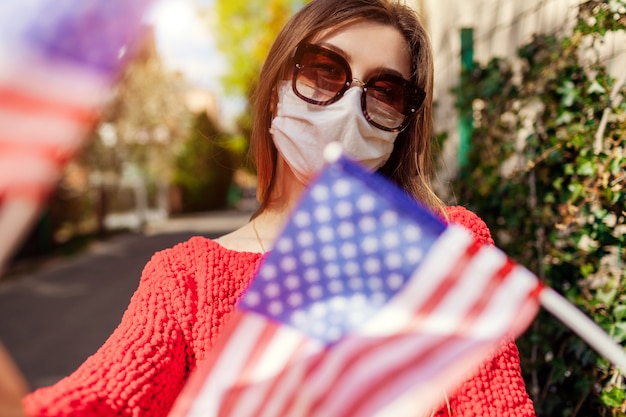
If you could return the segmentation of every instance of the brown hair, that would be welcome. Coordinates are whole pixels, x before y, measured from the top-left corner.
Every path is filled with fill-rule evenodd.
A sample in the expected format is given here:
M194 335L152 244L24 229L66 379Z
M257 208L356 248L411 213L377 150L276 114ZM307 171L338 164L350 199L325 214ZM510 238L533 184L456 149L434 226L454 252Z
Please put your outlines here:
M259 208L255 214L261 213L268 205L275 186L275 176L277 161L277 151L269 131L272 120L272 104L276 100L274 96L277 83L286 78L291 67L291 60L294 49L300 42L309 40L322 32L337 28L357 20L367 20L394 27L402 33L410 49L414 82L427 93L424 102L415 119L397 136L391 157L378 171L418 200L437 211L442 211L443 204L431 189L431 146L433 78L433 59L429 38L416 13L409 7L392 0L313 0L296 13L285 25L272 46L260 74L254 102L251 147L257 166Z

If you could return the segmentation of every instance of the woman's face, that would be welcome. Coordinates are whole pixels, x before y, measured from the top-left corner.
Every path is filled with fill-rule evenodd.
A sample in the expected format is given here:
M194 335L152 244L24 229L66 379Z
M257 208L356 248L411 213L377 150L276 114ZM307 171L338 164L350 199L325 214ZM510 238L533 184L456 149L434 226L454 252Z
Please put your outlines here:
M371 21L361 20L346 25L339 29L321 35L312 39L312 43L331 49L343 56L350 65L353 77L366 82L371 76L381 73L395 73L406 80L411 80L411 57L408 45L403 36L396 28Z

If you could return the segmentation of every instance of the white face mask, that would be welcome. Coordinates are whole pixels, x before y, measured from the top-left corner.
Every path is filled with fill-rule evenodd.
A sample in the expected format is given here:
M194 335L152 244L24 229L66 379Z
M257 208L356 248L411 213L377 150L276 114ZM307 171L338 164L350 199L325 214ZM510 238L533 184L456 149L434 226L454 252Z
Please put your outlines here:
M398 132L388 132L372 126L363 115L360 104L362 88L350 88L340 100L327 106L321 106L308 103L296 96L291 87L291 81L284 81L279 84L277 112L270 129L276 147L299 181L306 185L324 165L323 150L330 142L338 142L347 156L359 162L373 171L382 166L389 158Z

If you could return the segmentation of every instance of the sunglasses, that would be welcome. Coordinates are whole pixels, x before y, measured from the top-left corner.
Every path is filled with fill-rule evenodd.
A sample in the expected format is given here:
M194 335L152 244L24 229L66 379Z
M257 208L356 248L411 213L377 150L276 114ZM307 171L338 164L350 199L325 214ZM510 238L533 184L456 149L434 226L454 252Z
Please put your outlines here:
M355 82L363 88L363 93L361 97L361 107L363 114L370 124L382 130L396 132L403 130L417 113L425 98L425 92L407 80L393 73L383 73L375 75L364 82L352 77L350 65L341 55L333 51L314 44L303 43L297 46L293 56L294 66L292 82L292 87L295 94L304 101L313 104L324 106L331 104L340 99Z

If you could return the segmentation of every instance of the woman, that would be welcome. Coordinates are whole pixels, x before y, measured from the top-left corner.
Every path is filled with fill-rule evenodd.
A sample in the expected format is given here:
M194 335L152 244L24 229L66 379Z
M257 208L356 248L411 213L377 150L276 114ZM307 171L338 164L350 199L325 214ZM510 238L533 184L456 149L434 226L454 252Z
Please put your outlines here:
M189 375L209 351L232 312L233 307L252 278L265 251L269 249L310 178L320 169L324 145L338 140L350 156L387 177L452 222L466 226L484 242L492 243L488 230L479 218L460 207L445 208L429 187L433 65L430 47L425 31L410 8L384 0L313 0L288 22L276 40L261 73L255 104L252 144L258 168L258 199L261 205L249 224L216 240L197 237L154 255L143 271L141 282L122 320L107 342L74 373L53 386L34 391L23 399L26 413L33 416L165 416ZM491 415L530 416L535 415L520 375L519 358L514 342L509 342L457 391L442 399L437 415ZM416 415L423 415L424 410L416 410Z

